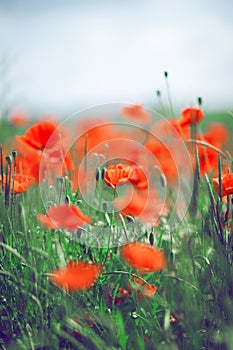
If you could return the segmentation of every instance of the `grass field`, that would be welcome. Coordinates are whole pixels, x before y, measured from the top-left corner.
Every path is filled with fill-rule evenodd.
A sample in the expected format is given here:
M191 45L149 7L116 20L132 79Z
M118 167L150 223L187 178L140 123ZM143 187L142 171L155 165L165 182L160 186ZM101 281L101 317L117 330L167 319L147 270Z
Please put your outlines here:
M61 127L57 121L16 119L2 121L1 136L0 255L1 300L0 313L0 349L136 349L177 350L206 349L233 350L233 265L232 217L233 213L232 144L232 117L226 113L203 116L201 108L185 108L178 118L162 119L139 105L116 108L117 118L104 119L104 124L92 114L92 119L72 118Z

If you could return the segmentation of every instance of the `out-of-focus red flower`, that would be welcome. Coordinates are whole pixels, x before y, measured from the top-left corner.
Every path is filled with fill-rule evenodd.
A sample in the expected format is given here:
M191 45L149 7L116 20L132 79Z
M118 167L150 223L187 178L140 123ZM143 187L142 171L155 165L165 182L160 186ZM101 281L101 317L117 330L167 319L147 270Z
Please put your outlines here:
M26 191L34 182L34 178L27 175L17 174L12 176L10 180L10 193L19 194L20 194ZM4 175L4 186L6 186L6 175ZM1 177L0 176L0 185L2 181ZM9 182L9 179L8 180Z
M84 120L79 121L77 125L77 134L80 135L78 138L76 136L75 148L77 156L82 160L86 152L91 150L98 145L103 145L98 149L97 153L103 153L105 145L109 142L107 141L121 137L121 132L117 129L116 125L109 120L103 120L99 119L97 120L93 118L89 118Z
M142 280L133 276L131 281L128 286L128 291L132 293L132 289L133 289L137 292L139 296L139 300L143 300L149 298L151 298L156 292L157 291L157 287L151 284L144 284Z
M140 167L136 166L132 166L132 167L134 171L131 176L129 180L134 186L135 184L136 189L140 190L141 189L143 190L148 188L148 181L147 177L146 170Z
M203 146L199 144L197 146L198 151L199 163L200 167L200 171L201 175L203 175L212 171L216 171L214 170L217 169L218 163L218 153L214 150L211 148L207 146Z
M150 132L150 136L148 141L153 141L157 140L158 142L163 143L166 145L166 141L170 139L171 141L175 139L180 136L182 139L186 139L190 137L190 125L181 125L178 121L177 119L170 118L168 119L164 119L160 120L154 124L152 126L149 131Z
M70 153L65 153L65 151L62 147L61 149L51 152L47 153L47 152L42 154L45 158L42 159L45 161L43 165L46 171L52 173L55 177L57 176L61 176L63 175L65 170L68 171L74 170L74 164L72 159Z
M222 197L226 196L231 195L233 194L233 173L227 173L222 176ZM216 178L214 178L212 182L215 190L220 197L220 192L219 181L218 177Z
M14 149L17 149L16 167L17 173L25 173L35 178L35 182L39 184L39 176L41 175L42 177L51 175L54 179L58 176L62 176L66 175L65 170L70 171L74 169L73 161L70 154L65 152L63 148L48 153L35 150L31 148L27 148L19 143L14 144Z
M150 285L144 284L141 288L138 293L139 293L139 299L141 300L148 299L155 295L156 291L157 291L157 287L151 284Z
M181 113L181 115L179 119L178 120L179 124L182 126L188 125L195 124L199 123L204 117L204 113L203 112L200 108L192 107L187 107L189 108L185 108Z
M14 110L10 112L9 117L9 122L13 125L17 127L24 127L28 124L29 118L28 114L25 111L21 110Z
M37 214L37 218L41 223L41 224L47 228L53 229L57 229L66 228L72 230L74 230L83 225L86 223L90 223L92 220L90 217L86 216L76 207L72 205L62 204L61 205L50 207L46 214L46 215L41 214Z
M167 264L163 251L162 251L142 242L133 242L120 247L120 254L123 260L124 260L131 266L135 269L142 272L152 272L159 271L165 268Z
M76 134L81 135L78 139L76 135L75 150L75 158L77 162L81 161L87 152L91 151L91 153L104 154L106 157L106 161L110 161L117 158L122 159L126 159L136 164L144 166L148 163L147 158L143 152L143 145L148 136L148 131L143 128L139 128L134 125L128 124L119 124L110 120L98 120L92 118L92 120L84 120L78 122Z
M58 131L58 125L49 121L44 121L35 124L27 130L24 136L16 136L17 141L18 140L27 146L36 150L44 151L45 148L47 152L54 151L61 148L64 142L64 135L61 135L61 131Z
M94 263L96 264L91 264L87 262L81 260L77 262L75 261L69 261L66 266L66 267L53 271L50 277L49 276L50 280L58 286L68 291L68 292L72 292L80 290L85 290L91 288L96 281L103 270L103 268L100 264Z
M110 165L107 169L105 173L105 179L104 177L105 182L108 186L112 186L114 189L115 191L117 186L122 185L128 182L130 179L134 171L134 170L131 166L123 164L118 164L116 165Z
M151 168L155 165L159 166L164 174L167 180L168 184L172 185L177 181L178 177L178 173L181 168L183 173L187 167L187 155L182 153L184 150L184 140L190 138L190 127L188 126L186 127L180 126L177 120L170 119L168 120L162 120L157 123L151 128L150 133L148 140L145 144L145 148L149 150L154 156L154 163L150 164Z
M164 204L158 197L157 193L153 190L147 191L134 191L132 192L127 190L125 195L115 199L114 204L115 208L121 211L122 214L127 215L131 215L136 217L142 222L146 224L150 224L153 226L157 226L159 222L159 217L167 214L167 208Z
M213 145L216 145L218 148L218 145L222 145L221 146L227 143L229 138L229 131L225 125L221 123L211 123L210 125L209 123L208 129L205 131L204 136L203 135L205 141Z
M122 116L123 116L128 119L138 122L146 123L150 122L152 118L151 114L146 111L143 107L143 106L139 104L134 104L136 105L127 106L123 107L121 111Z
M229 138L229 133L227 129L223 124L219 123L213 123L208 126L208 128L202 136L198 135L197 140L208 144L215 147L221 151L223 150L224 145L228 142ZM215 175L218 164L218 151L214 150L214 149L207 145L197 144L198 154L201 174L213 172Z

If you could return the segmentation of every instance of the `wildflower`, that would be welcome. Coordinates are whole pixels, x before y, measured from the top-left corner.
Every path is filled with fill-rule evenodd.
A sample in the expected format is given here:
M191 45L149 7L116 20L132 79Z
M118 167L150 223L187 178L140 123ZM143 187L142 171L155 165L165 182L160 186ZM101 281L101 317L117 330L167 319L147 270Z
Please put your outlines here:
M222 197L227 196L233 194L233 173L227 173L222 176ZM212 182L215 190L220 197L219 179L218 178L214 178Z
M116 165L110 165L107 169L105 173L105 179L104 177L105 182L108 186L112 186L114 189L115 190L118 185L122 185L129 181L134 171L135 170L131 167L127 165L122 164L118 164Z
M204 141L205 141L216 146L216 147L220 147L228 142L229 138L229 131L225 125L221 123L211 123L208 127L204 134Z
M122 214L127 215L132 215L138 218L142 222L146 224L150 224L157 227L159 216L167 215L167 208L163 202L158 198L158 194L153 190L147 191L133 191L133 194L129 189L124 196L119 197L115 199L114 204L115 208L119 210Z
M156 291L157 291L157 287L151 284L150 285L144 284L141 289L138 293L139 293L139 299L141 300L148 299L155 295Z
M13 110L9 115L9 122L16 127L23 127L27 125L29 118L26 112L22 110Z
M87 118L78 122L77 127L76 134L80 135L77 139L75 143L75 149L77 157L81 160L86 151L92 150L97 147L99 149L94 152L100 153L104 152L105 146L109 140L115 139L119 137L121 133L116 129L115 125L110 122L112 121L108 119L106 120L101 119Z
M136 269L142 272L147 272L160 271L166 267L166 260L163 251L162 251L142 242L133 242L120 247L120 254L123 259L131 266Z
M131 281L128 287L128 291L132 293L132 288L138 293L140 301L141 300L143 300L147 298L151 298L156 292L157 291L157 287L151 284L146 284L140 279L133 276Z
M26 191L34 182L34 177L26 175L18 174L14 175L13 174L10 180L10 192L16 194L20 194ZM6 175L4 175L4 186L6 187L7 184ZM0 177L0 186L2 181L2 180ZM9 178L8 181L9 183Z
M50 207L46 214L46 215L41 214L37 214L37 218L42 224L44 226L47 228L54 229L66 228L70 230L74 230L86 223L90 223L92 220L90 217L86 216L76 207L72 205L62 204L61 205Z
M58 286L70 292L81 290L85 290L91 288L96 281L103 270L103 267L97 263L93 264L79 260L78 262L74 261L69 261L66 266L57 270L53 271L49 279Z
M61 149L49 152L45 154L36 150L31 149L20 146L16 145L15 147L18 151L16 167L17 172L22 172L34 177L36 183L39 183L40 176L44 177L45 175L52 174L54 177L61 176L65 173L65 170L70 171L74 169L74 165L71 157L69 153L65 153L65 151L61 146Z
M143 106L139 104L134 104L136 105L126 106L123 109L122 107L121 113L124 117L135 121L147 123L150 122L150 121L152 117L143 107Z
M168 137L166 138L173 137L179 135L186 137L189 135L189 127L187 126L184 127L182 124L182 127L178 121L178 120L171 118L169 119L164 119L160 120L153 125L151 129L152 136L153 135L160 135L163 137L161 138Z
M131 176L129 180L138 190L143 189L141 190L147 189L148 185L148 182L147 177L143 168L136 166L134 166L132 167L134 171Z
M217 152L210 147L206 146L203 146L200 144L197 145L199 162L200 167L200 171L201 175L205 175L203 174L208 173L211 171L213 171L217 168L218 162L218 156Z
M201 144L197 145L200 170L201 174L207 173L211 171L215 172L215 169L217 169L218 163L218 152L210 147L213 146L221 151L224 145L228 142L229 138L229 133L226 127L220 123L212 123L208 128L202 136L197 135L197 140L211 145L212 146L204 146Z
M202 110L198 108L194 107L188 107L182 111L181 115L178 121L181 126L184 126L198 123L204 118L204 114Z
M49 121L44 121L35 124L27 130L24 136L18 136L17 134L16 139L18 140L27 146L36 150L38 150L42 151L46 148L46 151L53 151L60 148L61 144L61 139L62 135L57 131L58 126L56 124Z

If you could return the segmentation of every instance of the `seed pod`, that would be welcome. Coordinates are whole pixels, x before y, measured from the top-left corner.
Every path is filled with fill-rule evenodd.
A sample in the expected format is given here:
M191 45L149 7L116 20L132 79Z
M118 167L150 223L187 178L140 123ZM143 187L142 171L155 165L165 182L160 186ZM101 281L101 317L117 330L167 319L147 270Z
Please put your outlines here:
M149 241L151 246L153 246L154 242L154 234L151 232L149 236Z

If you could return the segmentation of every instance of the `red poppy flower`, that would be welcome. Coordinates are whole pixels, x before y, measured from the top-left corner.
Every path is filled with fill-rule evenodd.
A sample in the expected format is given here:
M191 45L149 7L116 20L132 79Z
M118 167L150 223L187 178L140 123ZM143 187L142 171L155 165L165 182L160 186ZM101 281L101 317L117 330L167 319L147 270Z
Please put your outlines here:
M80 260L79 262L73 261L69 261L66 266L66 267L53 271L51 276L49 277L51 281L60 287L70 292L89 289L96 281L103 270L102 266L96 263L92 264Z
M142 272L148 272L159 271L165 268L167 264L163 251L162 251L142 242L133 242L120 247L120 254L123 259L131 266L135 269Z
M69 153L65 153L65 151L63 148L47 153L27 148L21 144L17 143L14 148L17 149L18 155L17 153L16 169L18 173L22 172L34 177L37 184L41 175L42 177L52 175L54 179L55 177L65 175L65 170L70 171L74 169L73 161Z
M74 230L86 223L90 223L92 220L91 218L86 216L76 207L72 205L62 204L61 205L50 207L46 214L46 215L41 214L37 214L37 218L42 224L44 226L47 228L54 229L66 228L72 230Z
M204 114L202 110L198 108L194 107L188 107L182 111L181 115L178 121L181 126L190 125L193 123L193 124L197 124L198 123L204 118Z
M157 287L151 284L150 285L144 284L141 288L138 293L139 293L139 299L142 300L150 298L155 295L156 291L157 291Z
M226 127L220 123L212 123L205 132L202 136L197 135L197 140L211 145L215 147L220 150L222 150L224 145L228 142L229 138L229 133ZM205 146L201 144L197 144L199 161L201 174L207 173L211 171L215 174L215 170L217 169L218 161L218 152L214 150L211 146Z
M122 214L127 215L131 215L135 216L142 222L146 224L150 224L154 226L158 225L159 216L167 215L167 208L164 204L158 197L157 193L151 190L149 191L133 191L133 195L129 189L124 196L119 197L115 199L114 204L115 208L121 211Z
M29 118L27 114L27 113L22 110L14 110L13 112L12 110L9 116L9 122L13 125L17 127L25 127L23 126L27 125Z
M136 105L127 106L123 108L122 107L121 113L123 116L134 121L142 122L146 123L150 122L150 121L152 117L146 110L144 110L143 106L139 104L134 104Z
M105 182L108 186L112 186L114 189L115 190L118 185L122 185L129 181L134 171L134 169L130 166L122 164L118 164L116 165L112 165L108 167L105 174L105 179L104 177Z
M216 151L209 147L198 144L197 146L198 152L199 162L201 175L203 175L206 173L208 173L215 170L217 168L218 162L218 154Z
M19 174L15 174L17 175L13 175L10 182L10 192L16 194L20 194L26 191L34 181L34 178L31 176ZM6 175L4 175L4 186L6 186ZM0 177L0 185L2 180Z
M58 127L56 124L49 121L44 121L35 124L27 130L24 136L16 136L16 139L30 147L36 150L41 150L42 152L45 148L46 150L47 151L53 151L60 148L61 146L61 137L60 132L56 132Z
M161 140L166 140L166 138L176 137L179 135L185 138L187 138L190 134L190 128L188 125L184 127L182 124L182 127L178 121L178 120L172 118L168 119L164 119L160 120L151 126L150 131L150 141L154 141L157 140L154 135L161 137Z
M132 280L128 287L128 291L131 291L132 294L132 288L138 293L139 297L140 300L144 300L145 298L149 298L153 296L156 292L157 291L157 287L151 284L144 284L142 280L133 276L132 279Z
M227 173L222 176L222 195L223 197L226 196L233 194L233 173ZM218 194L220 196L219 180L218 178L214 178L212 182L215 190Z
M204 141L217 146L217 148L220 144L221 146L227 143L229 138L229 131L225 125L221 123L211 123L208 127L203 136Z
M138 190L143 189L141 190L147 189L148 185L148 181L147 176L144 169L140 167L136 166L132 166L132 167L134 171L131 176L129 180Z

